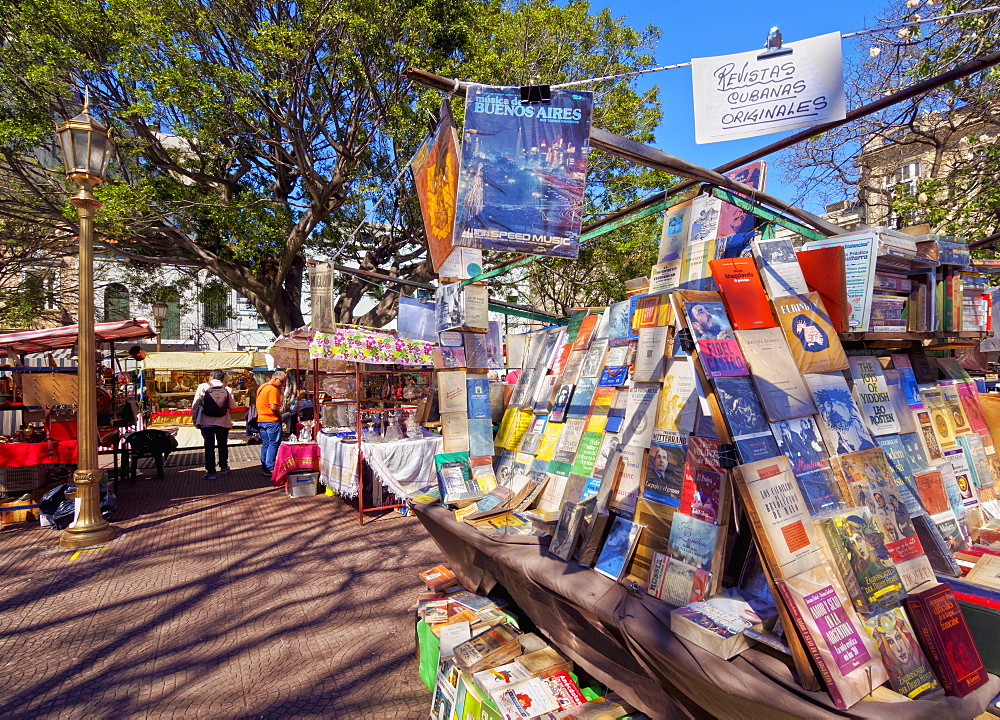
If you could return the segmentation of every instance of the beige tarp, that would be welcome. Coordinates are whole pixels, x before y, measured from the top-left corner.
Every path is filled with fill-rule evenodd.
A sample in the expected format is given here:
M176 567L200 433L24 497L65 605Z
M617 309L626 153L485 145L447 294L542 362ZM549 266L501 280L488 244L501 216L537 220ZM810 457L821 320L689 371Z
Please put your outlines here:
M205 370L239 368L251 368L266 365L262 353L247 351L243 352L148 352L142 364L144 370Z

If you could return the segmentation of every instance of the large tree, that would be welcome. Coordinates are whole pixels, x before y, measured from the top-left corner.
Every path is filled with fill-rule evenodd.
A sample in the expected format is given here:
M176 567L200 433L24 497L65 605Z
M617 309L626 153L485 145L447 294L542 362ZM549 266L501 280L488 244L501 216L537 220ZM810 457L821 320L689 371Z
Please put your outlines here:
M545 82L619 72L649 65L654 31L634 32L605 12L592 16L586 1L558 5L540 0L507 3L455 0L23 0L0 18L0 171L23 192L0 197L0 218L31 219L42 238L59 239L75 235L74 219L51 152L51 120L79 112L79 87L89 87L92 111L117 130L117 161L111 179L97 191L105 205L97 220L103 246L140 267L180 263L203 268L248 298L275 332L286 331L302 323L301 295L306 252L328 253L363 266L423 281L431 277L420 223L407 179L362 223L372 204L390 187L427 129L427 111L440 101L435 93L415 89L399 74L409 64L484 82L521 84L537 71ZM627 82L600 91L597 122L614 131L647 141L660 115L653 99L638 96ZM596 161L592 194L594 208L631 200L651 180L606 158ZM338 313L342 320L382 324L394 315L393 292L372 312L359 318L353 313L368 284L345 280Z
M894 219L901 224L929 223L936 232L963 235L974 239L1000 230L1000 170L998 69L991 68L935 89L870 116L815 137L784 154L788 178L798 183L804 196L829 201L856 196L869 210L869 222L882 223ZM845 72L849 106L858 107L1000 48L1000 12L957 17L916 26L898 28L901 22L993 5L979 0L960 2L904 2L896 0L884 12L881 21L897 28L855 39L855 61ZM921 180L912 181L905 164L921 159Z

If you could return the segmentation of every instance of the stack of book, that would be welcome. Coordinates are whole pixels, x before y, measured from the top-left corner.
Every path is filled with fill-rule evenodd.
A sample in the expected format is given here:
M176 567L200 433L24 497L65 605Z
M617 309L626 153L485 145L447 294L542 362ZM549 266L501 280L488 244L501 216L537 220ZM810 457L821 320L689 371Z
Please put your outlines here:
M481 720L546 717L620 718L629 716L627 706L614 695L599 695L591 689L580 689L572 662L536 634L520 632L513 616L503 611L503 602L473 594L458 585L435 589L428 584L428 592L418 597L417 618L426 623L439 639L438 666L430 716L435 719L474 718ZM442 567L421 573L421 578L431 574L437 580Z

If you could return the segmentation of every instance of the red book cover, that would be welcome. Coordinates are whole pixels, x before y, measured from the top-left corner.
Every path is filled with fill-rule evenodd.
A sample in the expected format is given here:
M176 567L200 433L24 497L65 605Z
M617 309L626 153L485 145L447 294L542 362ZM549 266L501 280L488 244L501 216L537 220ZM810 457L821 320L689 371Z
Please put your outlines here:
M768 299L753 258L749 256L708 261L712 274L718 286L734 329L739 330L774 327L775 325Z
M847 332L849 328L849 319L851 307L847 297L845 268L843 247L832 247L801 251L796 253L802 272L809 290L819 293L822 302L830 317L833 326L837 332Z
M720 441L706 438L690 437L682 485L680 513L714 524L720 524L720 513L719 503L722 485L725 480L725 472L720 465L719 456Z
M905 606L925 652L945 690L946 695L963 697L987 682L987 673L951 587L943 583L909 595L905 600Z

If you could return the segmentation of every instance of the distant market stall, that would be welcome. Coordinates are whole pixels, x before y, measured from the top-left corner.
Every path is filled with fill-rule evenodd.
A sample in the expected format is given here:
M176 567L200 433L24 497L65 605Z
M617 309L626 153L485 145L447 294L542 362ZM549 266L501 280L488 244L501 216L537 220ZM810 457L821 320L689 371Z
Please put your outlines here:
M281 336L268 351L276 367L297 372L299 386L310 394L319 425L308 442L287 442L280 448L272 481L284 485L295 472L319 470L319 482L341 497L357 499L360 522L365 513L400 506L399 502L386 505L383 488L400 498L434 475L433 456L440 451L440 436L422 430L419 419L427 409L433 392L429 385L432 373L434 344L401 337L396 332L360 326L338 326L330 332L319 332L307 327ZM365 483L370 474L377 482ZM318 453L305 446L317 445Z
M192 425L191 410L197 385L208 381L210 371L217 369L226 371L228 375L226 383L233 391L238 408L230 413L235 428L243 429L254 385L251 370L265 363L262 353L249 351L229 352L149 352L142 362L149 416L149 428L175 432L179 448L201 447L204 442L200 432ZM235 436L229 443L240 442Z

